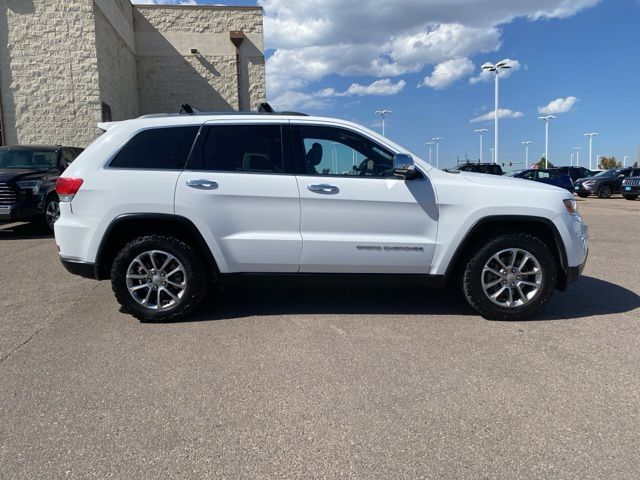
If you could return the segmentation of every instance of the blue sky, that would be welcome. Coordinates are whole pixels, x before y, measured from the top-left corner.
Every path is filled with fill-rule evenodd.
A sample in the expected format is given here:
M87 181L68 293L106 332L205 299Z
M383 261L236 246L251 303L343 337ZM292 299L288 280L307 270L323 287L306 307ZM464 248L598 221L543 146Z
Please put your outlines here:
M261 0L265 13L265 34L268 80L268 99L277 108L295 108L309 113L345 118L375 129L380 129L374 111L383 107L392 111L386 122L386 135L426 158L426 141L435 136L444 137L440 147L440 167L453 166L458 158L478 159L479 144L474 129L486 128L484 159L490 159L489 148L493 146L493 121L470 121L493 112L493 82L478 78L481 64L509 58L517 68L500 81L500 108L508 109L512 118L500 118L500 161L523 162L524 152L522 141L531 139L530 160L544 153L544 124L538 119L539 109L560 98L549 110L557 117L550 125L549 159L556 164L568 164L574 146L581 146L580 163L588 167L588 144L584 132L596 131L593 154L621 157L629 155L628 163L639 160L640 134L640 101L638 49L640 45L640 0L538 0L531 2L484 0L399 0L395 2L319 0ZM257 5L255 1L197 2L202 4Z

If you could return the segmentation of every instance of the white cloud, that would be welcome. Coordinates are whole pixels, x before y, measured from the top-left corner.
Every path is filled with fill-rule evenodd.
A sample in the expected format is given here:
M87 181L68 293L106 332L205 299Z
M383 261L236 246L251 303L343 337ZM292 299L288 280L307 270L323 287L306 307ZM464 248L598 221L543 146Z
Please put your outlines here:
M498 119L508 118L512 118L516 119L524 116L523 112L517 111L513 111L509 109L498 109ZM485 114L476 117L470 120L470 123L476 123L480 122L493 121L495 118L495 110L490 111Z
M419 84L419 86L427 86L437 89L441 89L470 74L473 73L475 66L468 58L456 58L437 64L430 76L425 77L424 81Z
M419 72L428 66L495 51L501 46L501 33L498 27L517 18L535 20L543 18L563 18L596 4L600 0L537 0L533 2L501 2L492 0L369 0L365 3L340 0L309 0L305 1L277 0L257 0L265 9L265 41L267 48L276 50L267 61L267 84L269 97L279 96L286 91L308 89L311 83L320 81L328 75L336 74L344 77L362 75L378 78L396 77L411 72ZM474 83L486 79L486 74L476 79Z
M565 98L558 98L552 101L544 107L538 107L538 113L546 115L550 115L568 112L571 111L574 105L580 100L574 96L569 96Z
M511 67L505 70L500 70L500 78L507 78L520 69L521 65L519 61L515 59L507 59L502 60L505 62ZM484 82L490 80L494 78L495 73L487 70L481 70L477 76L473 77L468 82L473 85L480 82Z
M290 110L298 108L324 108L329 105L328 98L335 97L364 96L366 95L387 96L398 94L406 85L404 79L394 83L391 79L380 79L368 85L362 85L358 83L353 83L347 90L340 92L332 88L326 88L311 93L307 93L296 91L285 91L271 102L277 109L284 110Z

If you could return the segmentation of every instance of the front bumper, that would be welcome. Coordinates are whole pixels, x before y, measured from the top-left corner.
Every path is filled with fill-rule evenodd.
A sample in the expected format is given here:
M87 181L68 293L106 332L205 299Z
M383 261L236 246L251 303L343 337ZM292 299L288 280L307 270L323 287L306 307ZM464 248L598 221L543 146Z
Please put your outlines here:
M594 186L592 185L585 185L581 183L582 184L574 184L572 192L579 193L593 194L595 193Z
M622 185L621 190L621 194L624 195L640 195L640 186L636 185Z
M23 220L27 220L37 216L42 213L42 209L35 207L22 207L18 204L10 206L0 206L0 222L10 222Z

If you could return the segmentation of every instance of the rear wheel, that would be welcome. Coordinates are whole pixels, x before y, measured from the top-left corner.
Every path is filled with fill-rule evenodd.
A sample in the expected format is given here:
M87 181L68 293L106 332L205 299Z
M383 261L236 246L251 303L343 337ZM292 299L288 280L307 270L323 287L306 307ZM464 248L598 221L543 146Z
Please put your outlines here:
M630 201L636 200L637 196L635 195L623 195L623 197L627 200L632 200Z
M111 273L112 288L118 301L126 311L143 321L171 321L183 319L198 306L204 298L207 288L207 275L201 259L189 245L175 238L158 235L150 235L132 240L119 252L114 261Z
M506 233L490 240L472 256L465 269L463 277L463 291L468 303L485 318L495 320L520 320L531 316L547 303L552 296L557 282L557 272L556 259L549 249L540 239L526 233Z
M598 193L599 198L603 198L606 199L611 197L612 193L612 189L610 185L604 185L599 188Z

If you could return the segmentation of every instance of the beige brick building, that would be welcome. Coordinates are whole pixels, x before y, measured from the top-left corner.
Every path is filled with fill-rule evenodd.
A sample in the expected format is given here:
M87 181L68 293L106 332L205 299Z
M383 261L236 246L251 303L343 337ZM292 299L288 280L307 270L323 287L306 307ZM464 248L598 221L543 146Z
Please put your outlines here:
M205 110L251 110L265 100L265 84L262 9L257 7L131 5L130 0L0 0L0 144L62 144L85 147L99 134L95 123L105 120L121 120L149 113L174 112L185 102Z

